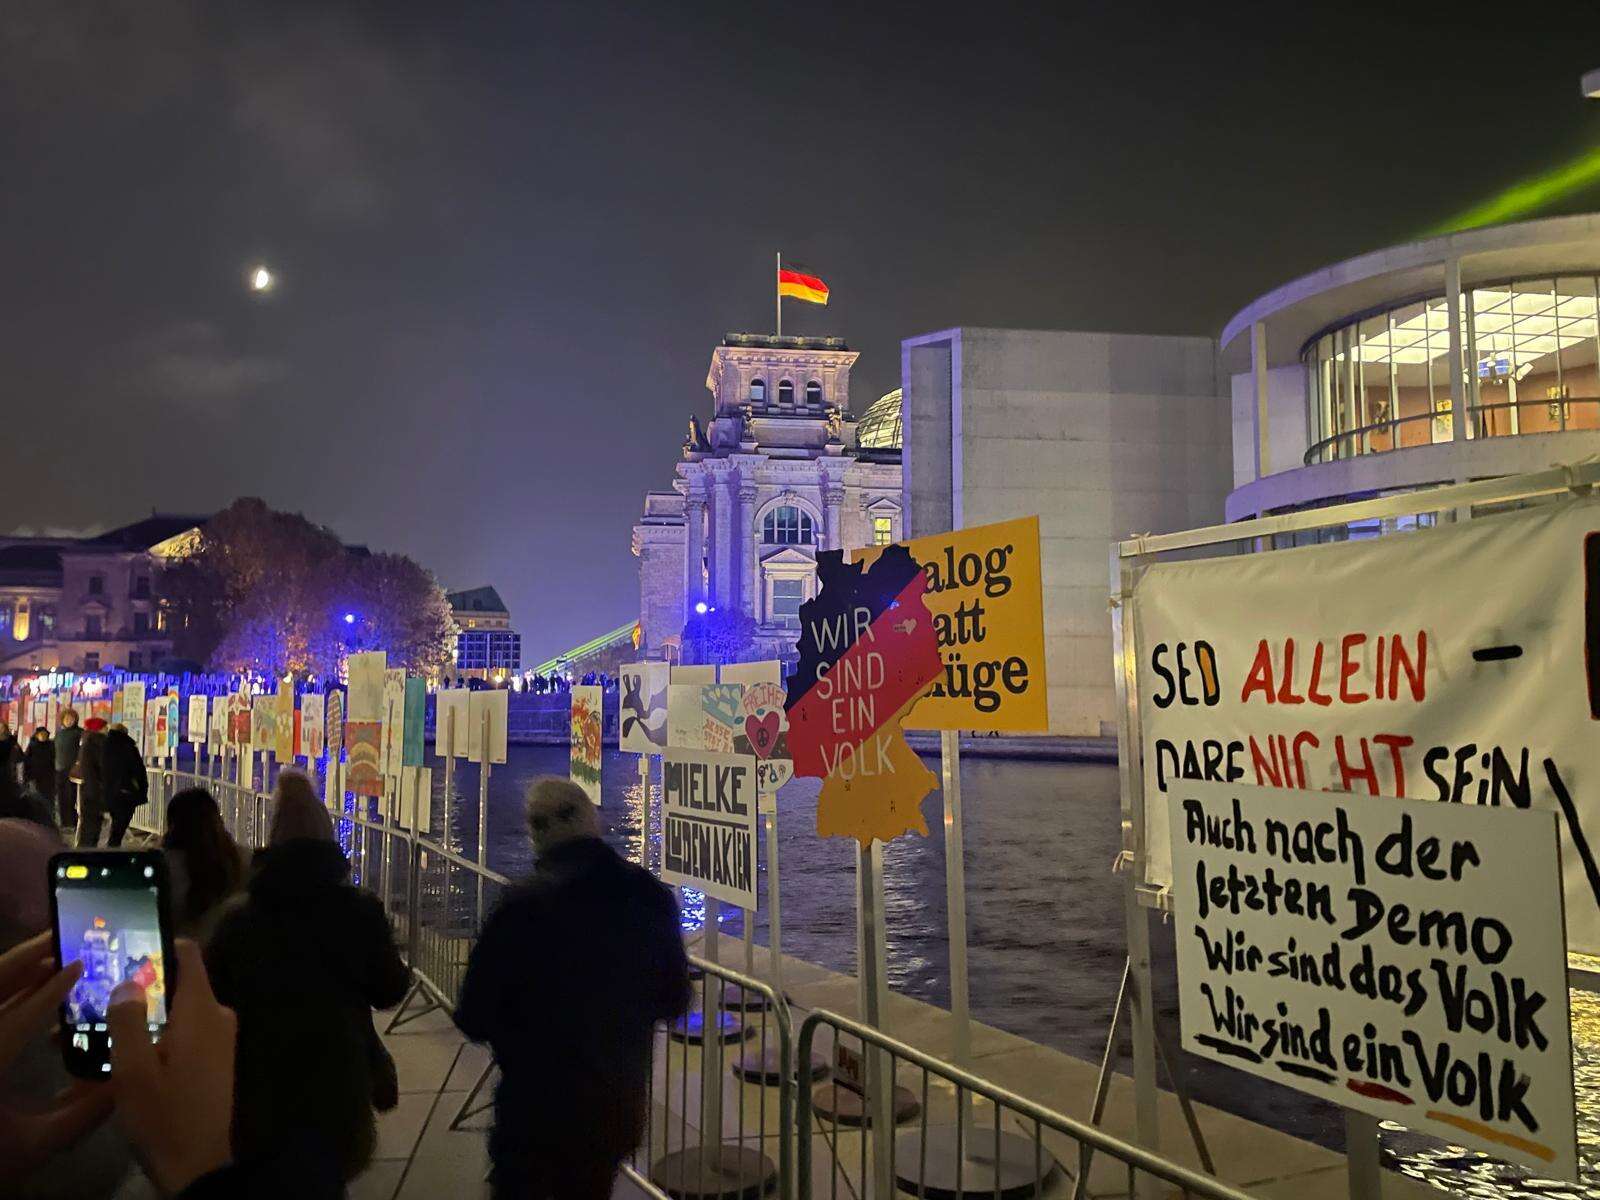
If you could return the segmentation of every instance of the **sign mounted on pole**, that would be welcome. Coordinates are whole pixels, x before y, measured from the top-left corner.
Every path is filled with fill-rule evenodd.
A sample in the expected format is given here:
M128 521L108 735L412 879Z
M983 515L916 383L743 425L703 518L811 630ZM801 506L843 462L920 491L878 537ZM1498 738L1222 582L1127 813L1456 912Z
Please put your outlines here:
M723 682L742 684L741 709L744 737L758 762L758 788L764 798L777 792L794 774L793 762L788 749L786 698L780 662L771 661L725 665L721 671Z
M251 697L251 749L256 752L267 753L275 753L277 742L276 726L278 709L276 696L263 694Z
M468 757L469 731L469 693L467 689L442 689L436 693L435 744L437 753L441 756L453 755L458 758ZM452 714L454 714L454 748L449 743Z
M324 698L318 694L308 693L301 697L300 722L300 741L299 750L309 764L314 763L322 756L324 745L325 717Z
M405 683L404 734L402 765L410 767L420 767L424 760L424 746L426 703L426 681L419 677L409 677Z
M380 761L384 711L384 688L386 668L386 653L381 651L352 654L347 659L348 694L345 727L345 747L348 761L345 788L356 795L381 798L384 793L384 781Z
M324 736L330 762L338 762L344 745L345 717L345 695L339 688L330 688L326 700L324 728Z
M601 749L603 718L603 691L598 685L577 685L570 689L570 739L569 776L597 807L601 802Z
M1572 949L1600 953L1600 612L1600 501L1580 499L1392 537L1149 566L1137 577L1129 604L1137 655L1133 666L1143 757L1144 881L1159 888L1172 879L1166 796L1188 779L1560 811L1567 932Z
M274 724L275 736L273 750L279 764L291 764L295 756L295 694L293 682L281 681L274 697L275 703Z
M468 756L474 761L501 765L507 761L507 726L509 711L509 692L498 690L469 691L468 714ZM489 717L489 729L487 746L483 741L483 716L486 712Z
M821 592L800 607L800 660L787 688L788 742L795 774L824 780L818 802L818 833L822 836L852 836L864 847L876 839L887 841L909 832L928 833L919 805L939 782L906 743L901 727L907 714L944 670L931 617L922 600L928 578L903 546L890 546L866 566L859 562L844 564L840 550L817 555Z
M1541 1175L1576 1181L1577 1161L1572 1064L1556 813L1179 780L1168 794L1181 1024L1185 1049L1321 1098L1535 1167Z
M206 743L209 739L208 700L204 694L196 693L190 695L188 706L187 742L197 744Z
M753 912L756 907L755 884L756 767L754 758L668 747L663 758L663 852L660 876L664 882L699 890L714 898Z
M1043 611L1039 518L1028 517L899 542L928 577L924 601L934 623L943 668L937 681L904 722L906 728L968 730L991 732L1046 732L1049 726ZM889 547L873 547L853 552L853 560L870 565Z
M619 672L619 749L639 754L658 754L667 746L667 690L670 668L665 662L642 662L623 665Z

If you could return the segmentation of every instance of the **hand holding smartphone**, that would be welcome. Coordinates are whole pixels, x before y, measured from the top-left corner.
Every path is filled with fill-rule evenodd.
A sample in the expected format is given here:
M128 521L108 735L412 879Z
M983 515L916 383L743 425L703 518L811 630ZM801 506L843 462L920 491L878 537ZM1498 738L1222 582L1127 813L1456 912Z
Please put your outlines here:
M112 1072L107 1017L113 990L126 979L139 983L145 990L148 1032L152 1042L159 1041L166 1025L171 997L177 981L170 918L169 884L164 855L159 851L68 851L52 857L48 870L57 962L63 967L78 961L83 971L61 1005L62 1044L65 1067L74 1076L89 1079L105 1078Z

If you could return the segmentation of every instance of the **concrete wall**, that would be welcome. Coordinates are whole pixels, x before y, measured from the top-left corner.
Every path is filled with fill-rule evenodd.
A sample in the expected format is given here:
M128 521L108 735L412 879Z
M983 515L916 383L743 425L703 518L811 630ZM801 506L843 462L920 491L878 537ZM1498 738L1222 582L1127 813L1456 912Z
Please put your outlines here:
M1264 472L1268 475L1294 469L1302 465L1308 446L1306 403L1306 379L1304 366L1297 363L1268 369L1268 454ZM1247 371L1231 376L1233 487L1238 488L1255 481L1255 398L1252 374Z
M1052 732L1097 736L1115 721L1108 598L1110 546L1126 536L1220 522L1231 476L1231 428L1227 382L1219 379L1215 344L1211 339L962 328L907 341L903 346L904 417L906 422L905 491L913 535L1035 514L1041 518L1048 677Z

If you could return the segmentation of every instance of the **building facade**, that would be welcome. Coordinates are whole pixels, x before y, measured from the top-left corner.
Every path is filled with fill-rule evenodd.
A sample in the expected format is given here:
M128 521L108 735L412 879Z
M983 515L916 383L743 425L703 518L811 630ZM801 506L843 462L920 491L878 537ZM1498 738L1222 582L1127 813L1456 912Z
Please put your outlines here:
M446 594L458 631L454 665L456 678L503 679L521 670L521 636L512 628L509 610L491 585Z
M1234 485L1225 509L1232 520L1449 483L1534 471L1600 453L1600 214L1583 214L1473 230L1376 251L1317 271L1255 299L1228 323L1220 338L1231 376ZM1376 527L1345 531L1355 536L1385 531Z
M755 656L794 659L800 606L816 592L815 561L819 550L857 548L898 539L903 533L898 400L886 397L857 419L849 407L849 374L858 356L841 339L729 334L713 353L706 384L711 396L709 419L692 418L671 490L649 493L631 545L639 561L641 656L677 659L686 622L696 612L745 615L752 623Z
M1100 737L1114 732L1115 702L1110 624L1107 612L1111 543L1134 534L1175 530L1220 521L1229 484L1228 393L1211 338L965 328L909 339L902 344L904 499L911 537L1036 515L1040 520L1047 676L1051 733Z
M162 565L193 550L206 517L156 515L91 538L0 538L0 673L59 670L85 672L116 667L135 671L153 669L172 654L172 640L161 595Z

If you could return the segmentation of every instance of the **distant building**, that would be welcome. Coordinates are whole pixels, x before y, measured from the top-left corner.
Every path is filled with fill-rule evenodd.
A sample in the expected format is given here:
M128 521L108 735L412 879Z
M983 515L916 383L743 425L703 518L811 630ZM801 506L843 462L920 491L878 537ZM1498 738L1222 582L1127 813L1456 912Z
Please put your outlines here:
M686 618L698 609L743 612L755 622L755 656L794 659L800 605L816 592L816 552L898 540L902 533L899 396L893 392L857 418L849 408L849 373L858 356L839 338L806 338L730 332L713 352L706 384L712 399L709 421L692 418L671 491L649 492L631 544L639 560L641 656L677 659Z
M459 678L491 679L509 675L521 669L521 636L512 629L509 611L495 589L490 585L446 594L459 630L454 674Z
M163 563L191 552L207 516L154 515L143 520L90 538L0 537L0 672L64 670L86 672L115 667L131 670L151 670L171 655L172 643L160 587Z

